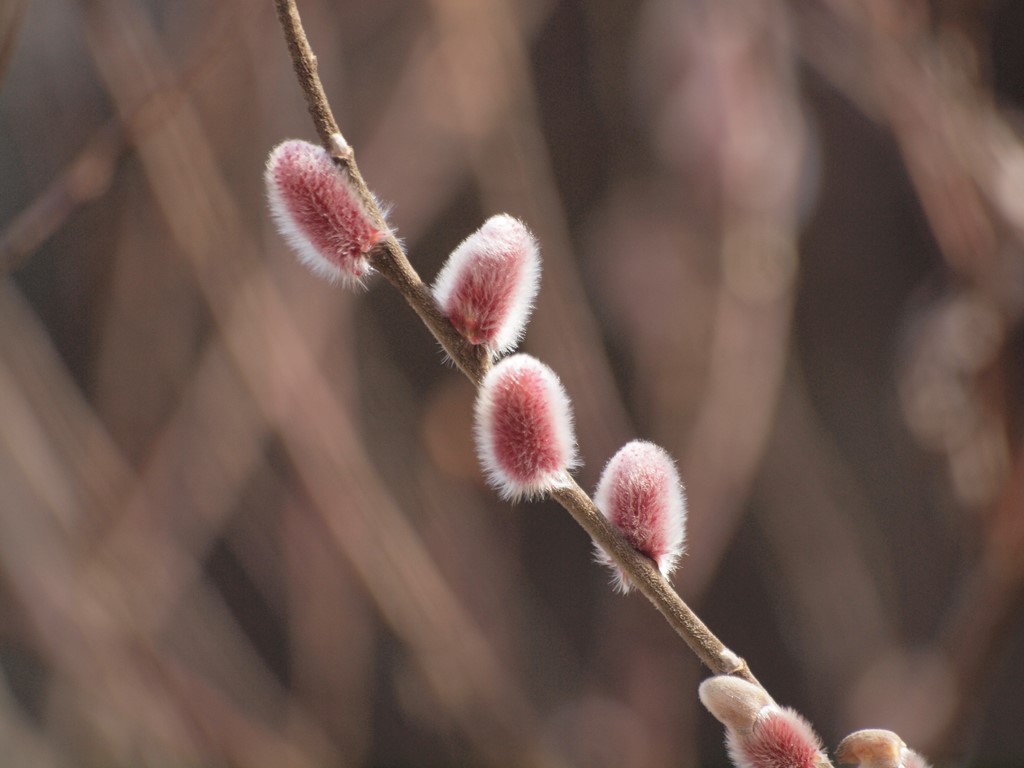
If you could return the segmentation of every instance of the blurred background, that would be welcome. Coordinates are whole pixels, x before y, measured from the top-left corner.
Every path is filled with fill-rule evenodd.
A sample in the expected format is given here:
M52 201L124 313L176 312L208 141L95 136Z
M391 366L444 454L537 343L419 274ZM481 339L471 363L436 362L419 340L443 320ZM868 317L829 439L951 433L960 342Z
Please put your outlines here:
M678 459L690 500L689 547L675 585L779 699L809 717L830 747L857 727L889 727L941 765L1021 766L1024 699L1024 143L1024 4L1015 0L649 0L633 3L538 0L302 0L299 4L338 121L424 279L430 281L451 249L489 215L504 210L526 221L543 244L543 286L524 347L558 371L574 401L586 488L620 444L638 436L661 443ZM268 222L261 173L269 149L288 136L316 140L270 0L2 0L0 12L0 749L6 766L724 766L721 728L695 702L700 665L642 597L614 595L586 537L554 503L503 504L483 485L470 438L473 391L386 282L355 293L321 283L301 268Z

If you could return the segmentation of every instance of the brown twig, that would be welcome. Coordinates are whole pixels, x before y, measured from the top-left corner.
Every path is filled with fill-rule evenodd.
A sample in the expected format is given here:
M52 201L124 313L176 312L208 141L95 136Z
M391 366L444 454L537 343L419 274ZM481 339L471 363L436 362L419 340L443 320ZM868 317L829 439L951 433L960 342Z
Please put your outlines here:
M587 494L574 482L550 493L628 575L633 582L656 607L702 662L716 674L734 674L757 684L747 664L723 644L682 600L650 560L635 550L601 513ZM305 36L294 0L274 0L295 70L322 143L342 170L347 173L374 216L383 224L383 215L357 169L352 150L339 131L317 73L316 60ZM396 238L390 235L372 256L372 263L402 294L462 371L476 384L480 384L490 365L489 357L465 341L438 309L432 297L409 262Z
M565 508L577 522L626 572L635 586L646 596L699 659L716 674L733 674L759 685L746 663L722 643L679 596L671 585L651 560L634 549L597 507L587 493L574 480L571 485L551 491L551 496Z
M330 151L334 137L340 133L319 78L317 61L306 37L297 8L294 3L287 0L275 0L279 21L284 32L295 70L313 122L324 147Z
M342 171L348 174L367 209L382 230L388 232L388 236L370 256L372 265L399 291L459 368L477 385L481 382L490 365L490 358L465 340L438 309L430 293L408 260L398 239L392 234L378 203L361 176L352 149L341 133L329 104L317 71L317 62L304 31L294 0L274 0L300 86L304 94L310 114L322 144Z

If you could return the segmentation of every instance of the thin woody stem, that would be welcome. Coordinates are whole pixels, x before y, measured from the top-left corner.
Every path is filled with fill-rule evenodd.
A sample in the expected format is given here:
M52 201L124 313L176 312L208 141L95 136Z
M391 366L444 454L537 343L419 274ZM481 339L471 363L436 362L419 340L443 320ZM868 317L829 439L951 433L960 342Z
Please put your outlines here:
M439 310L430 293L406 257L401 245L390 232L378 205L356 166L353 150L342 137L329 105L317 72L316 60L306 38L294 0L274 0L297 76L322 143L342 171L348 174L356 189L381 228L390 234L370 256L374 268L396 287L464 374L479 387L490 366L490 359L485 350L467 342ZM746 663L722 643L679 596L650 559L636 551L598 509L591 498L573 479L550 494L629 576L634 585L651 601L699 659L716 674L732 674L759 685Z
M351 147L340 132L319 77L317 62L304 31L299 13L294 0L275 0L278 18L283 30L296 75L321 142L341 171L348 175L361 199L380 230L388 234L370 255L371 265L399 291L463 373L476 384L480 384L490 366L490 358L483 351L466 341L439 310L430 293L407 258L401 245L388 226L378 203L361 176Z
M633 585L645 595L698 658L711 670L717 674L732 674L760 686L746 663L722 643L680 597L652 560L636 550L620 532L600 511L590 497L575 480L552 491L550 495L566 509L577 522L628 575Z
M292 0L275 0L278 17L283 30L296 74L305 97L310 114L323 146L330 151L334 135L341 133L331 110L318 74L317 60L306 37L296 5Z

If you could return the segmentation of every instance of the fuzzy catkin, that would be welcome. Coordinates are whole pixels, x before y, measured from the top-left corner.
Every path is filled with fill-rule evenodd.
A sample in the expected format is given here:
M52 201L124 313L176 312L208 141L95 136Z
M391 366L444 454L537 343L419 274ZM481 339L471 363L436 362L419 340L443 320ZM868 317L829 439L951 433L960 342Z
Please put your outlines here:
M622 447L606 465L595 492L595 504L636 550L653 560L663 575L668 576L673 572L684 549L686 509L685 493L673 460L665 451L653 443L636 440ZM595 558L612 569L614 585L618 591L627 592L633 587L627 575L601 547L595 544Z
M534 237L522 222L505 213L490 218L453 251L435 280L433 294L438 306L462 335L472 343L487 346L493 357L513 351L523 336L539 286L540 268L539 248Z
M490 370L480 387L475 408L475 434L478 456L489 482L506 499L534 498L564 484L568 478L567 473L578 463L570 401L559 379L549 367L529 355L517 354L501 361Z
M375 223L350 179L338 169L328 153L321 147L302 140L287 140L276 146L269 156L264 174L269 203L278 229L296 252L300 260L316 274L331 280L354 285L370 272L369 252L387 236Z

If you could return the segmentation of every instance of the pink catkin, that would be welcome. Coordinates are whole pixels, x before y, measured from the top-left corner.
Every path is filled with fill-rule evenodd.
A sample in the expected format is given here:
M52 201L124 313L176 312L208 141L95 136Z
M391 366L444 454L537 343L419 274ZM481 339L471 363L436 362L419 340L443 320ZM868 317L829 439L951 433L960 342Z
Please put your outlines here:
M737 768L814 768L822 761L820 740L806 721L794 711L773 706L767 706L758 715L749 731L744 732L727 729L726 745L731 759Z
M477 398L475 434L479 458L490 483L507 499L539 496L566 481L566 474L577 462L570 402L558 378L550 368L529 355L517 354L498 363L486 376Z
M595 494L595 502L604 515L615 525L635 549L653 560L666 577L672 573L684 548L686 508L684 489L671 457L660 447L646 441L632 441L619 450L604 469ZM600 547L595 544L595 554L598 561L612 568L615 588L627 593L632 587L628 577Z
M820 740L808 723L793 710L780 708L761 687L742 679L726 675L719 675L707 679L701 684L698 692L700 700L712 715L726 726L726 743L730 758L736 768L813 768L829 764L823 754Z
M270 205L279 230L297 252L301 261L315 273L333 280L356 283L370 271L368 253L387 236L375 224L347 176L338 169L329 155L322 147L300 140L289 140L280 144L270 153L265 172L265 179Z
M433 289L434 297L442 311L465 338L472 343L485 345L495 356L515 349L524 332L539 285L540 260L537 242L524 224L509 215L494 215L454 250L436 279Z

